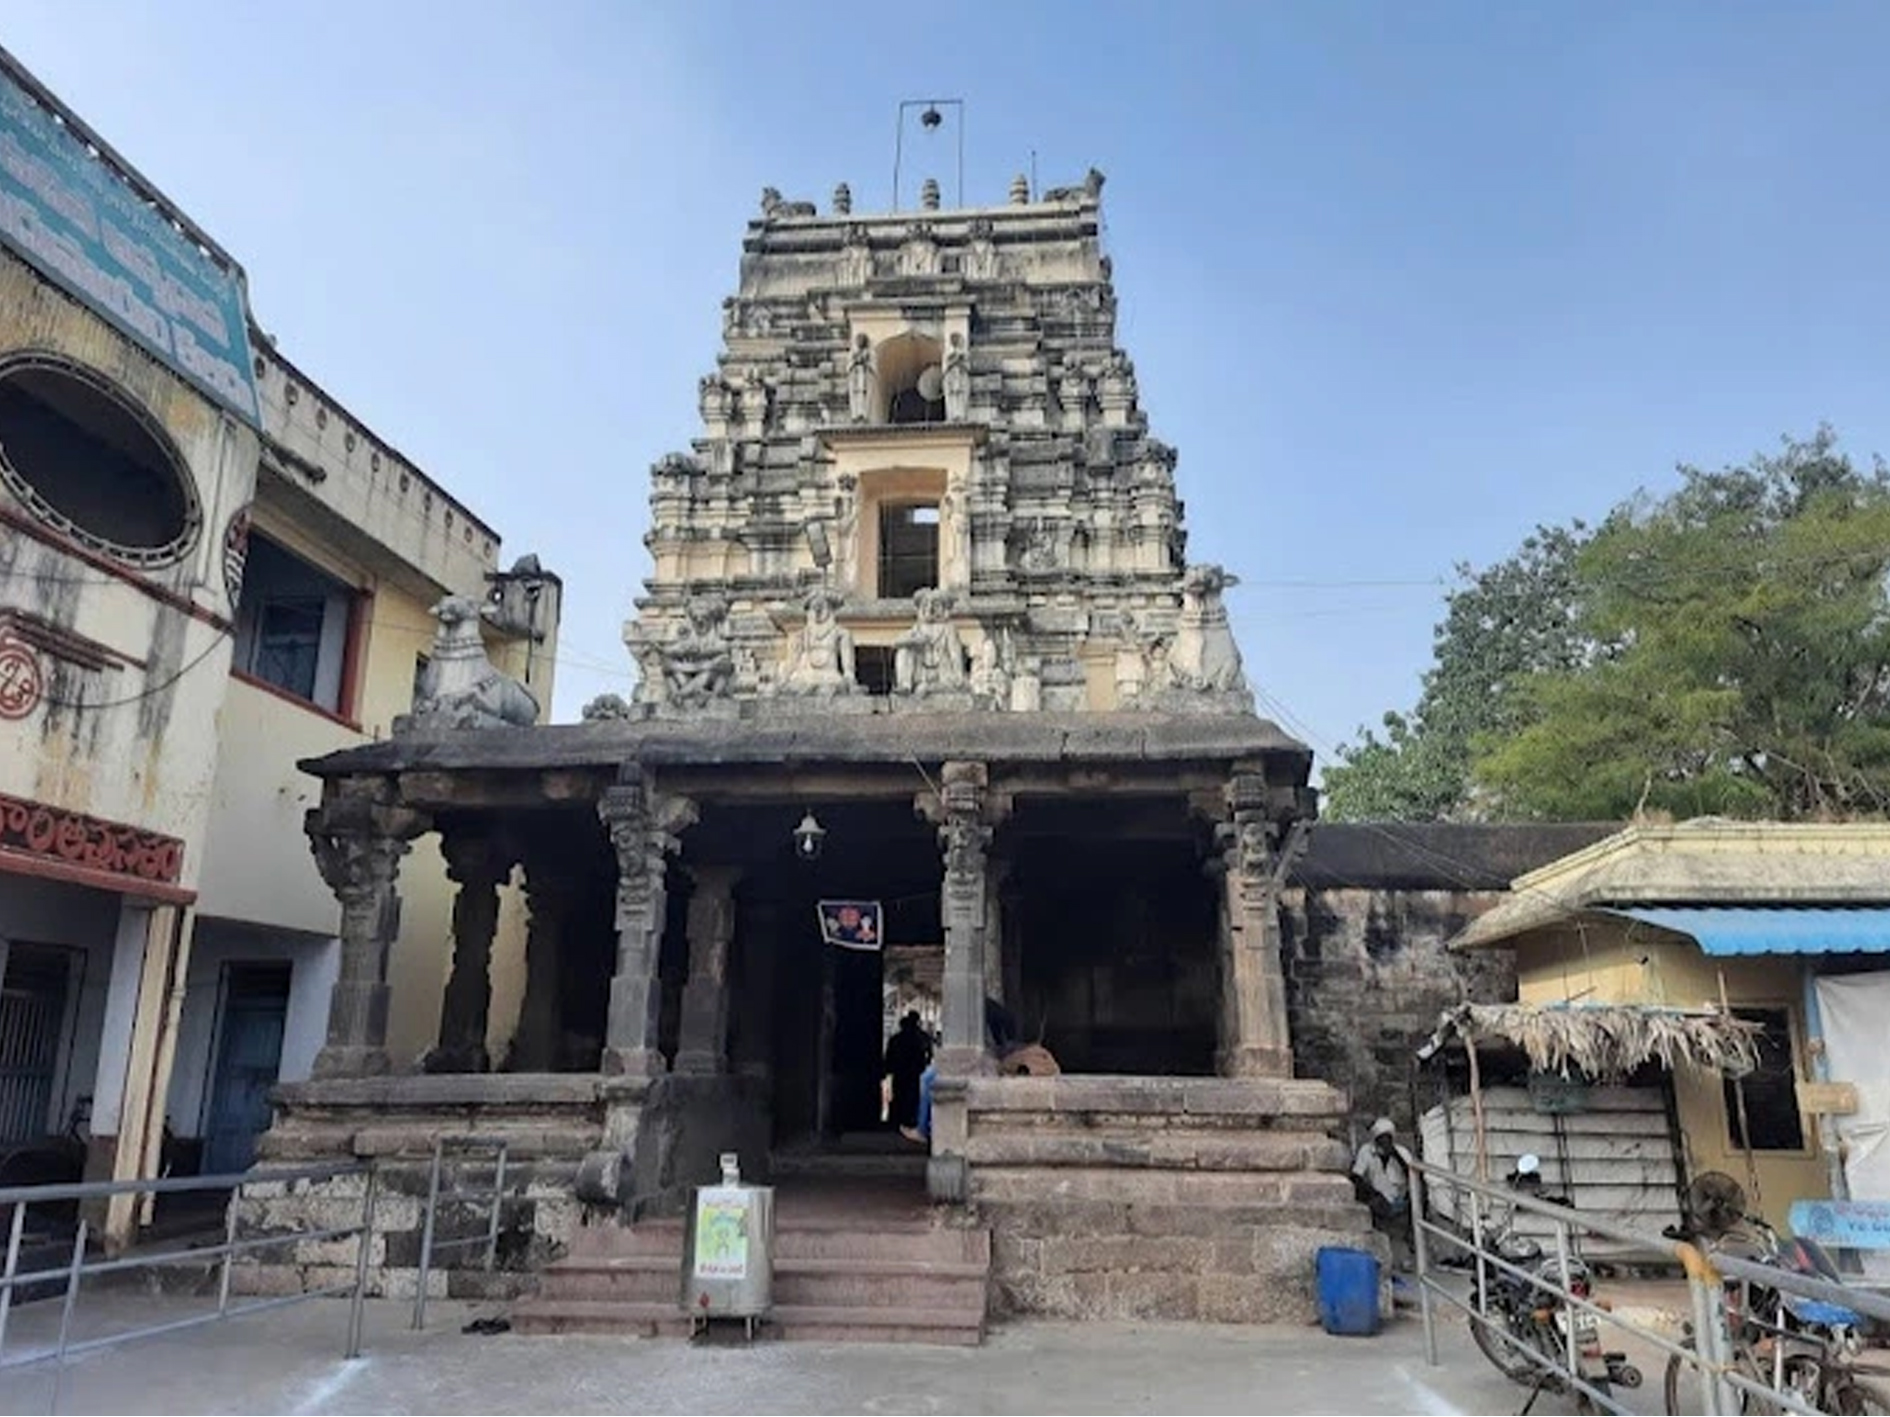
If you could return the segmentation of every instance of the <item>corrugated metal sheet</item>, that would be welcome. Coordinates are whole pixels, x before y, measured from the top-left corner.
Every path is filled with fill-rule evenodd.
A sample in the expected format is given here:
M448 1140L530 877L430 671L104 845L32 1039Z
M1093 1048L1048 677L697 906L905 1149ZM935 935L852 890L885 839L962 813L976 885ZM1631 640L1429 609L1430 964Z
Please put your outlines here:
M1609 907L1612 912L1693 937L1708 956L1890 952L1890 907L1616 907Z
M1526 1089L1492 1086L1483 1093L1491 1179L1498 1181L1512 1170L1520 1154L1531 1151L1540 1157L1545 1192L1567 1196L1577 1211L1653 1235L1680 1220L1677 1184L1679 1171L1667 1123L1664 1095L1658 1087L1592 1087L1585 1110L1558 1116L1536 1112ZM1427 1162L1465 1176L1475 1175L1474 1119L1469 1099L1461 1096L1427 1110L1420 1122L1421 1153ZM1441 1182L1433 1187L1432 1205L1442 1218L1465 1227L1469 1224L1468 1196ZM1542 1238L1552 1236L1553 1228L1542 1218L1527 1214L1516 1218L1516 1232ZM1582 1243L1590 1257L1622 1257L1629 1247L1596 1237Z

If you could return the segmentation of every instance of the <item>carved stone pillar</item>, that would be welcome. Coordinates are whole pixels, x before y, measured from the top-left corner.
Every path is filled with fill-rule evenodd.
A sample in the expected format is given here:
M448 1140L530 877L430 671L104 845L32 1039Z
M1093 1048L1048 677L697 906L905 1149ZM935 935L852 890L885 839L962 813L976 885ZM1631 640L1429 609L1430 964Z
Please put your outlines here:
M519 1021L510 1056L511 1072L542 1072L556 1070L563 1027L561 985L566 922L582 878L573 872L562 859L527 856L525 863L525 886L529 917L525 954L526 980Z
M1222 1010L1217 1068L1223 1076L1291 1077L1292 1070L1291 1040L1279 936L1277 901L1286 863L1279 839L1280 826L1269 809L1273 797L1261 772L1236 771L1224 792L1225 816L1217 829L1219 860L1213 864L1222 884L1221 933Z
M499 888L508 878L516 856L496 834L470 829L443 833L441 845L449 879L459 886L452 909L453 956L442 1009L438 1044L423 1059L423 1070L430 1073L486 1072L490 1063L486 1042L491 996L490 959L499 913Z
M652 790L637 767L629 765L599 803L599 814L609 830L619 863L615 921L618 935L615 973L611 982L602 1063L604 1073L642 1077L659 1076L665 1069L657 1045L660 992L656 975L666 917L665 873L668 855L678 849L677 835L697 820L696 807L688 799L661 795Z
M739 989L732 1005L736 1013L734 1067L739 1074L765 1083L773 1074L774 991L776 963L780 949L778 908L773 901L744 902L741 914L738 981Z
M320 874L341 903L339 972L331 998L327 1040L313 1063L313 1076L321 1078L383 1074L390 1068L385 1046L388 1009L387 962L399 922L399 898L396 886L400 859L410 850L410 841L427 827L425 817L374 799L390 795L378 790L371 795L333 795L305 816L304 826Z
M688 905L687 928L689 952L688 975L682 997L676 1072L691 1074L719 1074L728 1070L729 950L735 931L734 888L740 869L721 865L690 867L694 888Z
M986 862L986 921L984 959L984 989L986 994L1015 1010L1018 1000L1008 986L1006 939L1006 904L1011 893L1005 888L1011 862L999 859Z
M985 1047L986 956L989 932L987 854L994 826L1003 814L989 792L987 767L979 762L949 762L943 765L939 794L923 793L916 803L921 814L938 826L944 864L941 911L945 944L942 995L942 1043L937 1057L940 1073L961 1076L990 1069Z

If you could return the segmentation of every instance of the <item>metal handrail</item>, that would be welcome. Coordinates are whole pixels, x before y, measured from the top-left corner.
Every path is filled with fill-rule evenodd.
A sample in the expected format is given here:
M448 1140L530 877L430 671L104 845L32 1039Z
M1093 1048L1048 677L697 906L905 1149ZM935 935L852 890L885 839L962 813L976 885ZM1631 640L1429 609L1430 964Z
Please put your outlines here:
M1842 1305L1858 1313L1890 1320L1890 1297L1732 1256L1710 1254L1693 1243L1640 1231L1405 1157L1412 1180L1411 1211L1419 1300L1428 1362L1439 1364L1433 1303L1439 1299L1465 1312L1472 1324L1494 1325L1481 1305L1491 1269L1521 1278L1557 1299L1570 1313L1583 1312L1626 1332L1693 1367L1699 1376L1703 1412L1710 1415L1738 1412L1740 1392L1759 1396L1779 1409L1814 1414L1818 1411L1796 1395L1754 1380L1735 1363L1724 1282L1726 1275L1761 1284L1780 1292ZM1625 1319L1609 1307L1569 1291L1568 1282L1576 1232L1599 1236L1667 1257L1682 1268L1689 1283L1695 1343L1692 1347ZM1551 1224L1558 1264L1552 1276L1514 1264L1487 1245L1482 1200L1542 1218ZM1610 1412L1625 1412L1611 1393L1600 1392L1580 1375L1574 1323L1567 1325L1565 1352L1557 1358L1518 1344L1514 1350L1527 1361ZM1432 1271L1431 1244L1440 1242L1473 1255L1476 1261L1476 1304L1451 1294ZM1426 1194L1447 1185L1471 1196L1469 1237L1427 1217Z
M0 1187L0 1205L12 1206L4 1265L0 1270L0 1372L53 1362L52 1409L57 1409L64 1368L71 1356L314 1299L349 1294L351 1299L344 1356L354 1358L361 1352L362 1320L378 1186L378 1171L369 1163L345 1162L193 1177ZM20 1272L19 1263L28 1208L36 1204L107 1199L118 1195L228 1192L223 1242L194 1249L86 1260L92 1222L82 1215L75 1228L68 1263L57 1268ZM218 1302L216 1310L74 1342L70 1333L83 1278L145 1267L214 1260L220 1262ZM286 1234L237 1239L238 1207L245 1187L333 1179L365 1175L359 1223ZM357 1237L354 1277L349 1282L231 1306L232 1263L238 1255L291 1244ZM49 1351L6 1357L6 1333L16 1288L65 1279L57 1341Z
M495 1268L510 1144L507 1138L476 1134L443 1134L436 1137L433 1148L411 1328L424 1330L432 1260L437 1253L483 1243L486 1251L483 1267L488 1273ZM490 1190L461 1190L457 1181L453 1190L441 1193L442 1178L448 1147L466 1150L487 1150L493 1152L493 1174ZM484 1234L465 1236L444 1240L435 1239L435 1221L441 1202L476 1205L491 1203Z

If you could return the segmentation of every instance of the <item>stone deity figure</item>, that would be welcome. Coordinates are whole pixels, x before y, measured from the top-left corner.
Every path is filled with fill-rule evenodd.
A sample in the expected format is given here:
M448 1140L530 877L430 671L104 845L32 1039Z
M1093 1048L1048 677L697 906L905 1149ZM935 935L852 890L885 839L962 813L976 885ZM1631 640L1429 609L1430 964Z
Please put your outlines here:
M1012 677L1008 633L987 632L978 648L970 682L972 692L980 706L1001 709L1010 708Z
M853 422L868 422L873 420L877 378L874 353L869 336L862 334L856 338L855 346L849 362L848 379L849 416Z
M719 596L693 596L686 602L684 618L660 652L669 703L685 707L696 707L728 693L734 670L734 659L724 629L728 606Z
M850 634L835 617L843 599L832 588L822 586L811 592L805 603L806 619L803 627L792 635L782 669L779 688L781 693L826 696L852 693L856 687L854 645Z
M894 669L895 692L921 695L937 692L964 691L969 687L964 644L949 618L953 602L947 593L927 587L914 596L918 622L895 642Z
M940 515L944 541L940 563L940 574L951 585L967 585L971 577L970 517L964 494L947 492L941 500Z
M964 337L954 332L950 337L950 346L945 357L943 371L943 389L947 422L963 422L968 418L971 384L968 358L964 346Z

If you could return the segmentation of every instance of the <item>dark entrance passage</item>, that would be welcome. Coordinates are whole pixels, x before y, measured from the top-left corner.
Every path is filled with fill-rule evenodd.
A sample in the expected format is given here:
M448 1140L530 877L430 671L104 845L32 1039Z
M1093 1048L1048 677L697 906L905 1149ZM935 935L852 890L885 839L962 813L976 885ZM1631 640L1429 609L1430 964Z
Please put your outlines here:
M1041 1037L1065 1072L1209 1076L1214 1070L1220 989L1217 885L1204 871L1204 831L1188 818L1183 803L1130 802L1020 804L1015 821L1020 837L1006 891L1005 949L1015 987L1014 1014L1027 1041Z
M223 1005L201 1167L207 1175L245 1171L254 1159L257 1138L269 1125L272 1116L268 1094L278 1081L291 978L291 965L271 964L230 964L226 970Z
M764 1017L771 1088L772 1134L776 1146L827 1144L849 1135L886 1129L881 1081L885 1040L885 948L940 944L939 897L942 865L935 828L914 816L910 797L862 802L818 800L786 806L711 807L691 836L689 850L708 860L738 862L743 872L737 891L735 991L765 990L765 1008L733 1007L739 1031L743 1017ZM819 914L821 901L874 901L881 909L880 949L851 949L823 941ZM797 857L791 831L804 812L812 810L826 832L818 859ZM750 1045L738 1038L738 1053Z

